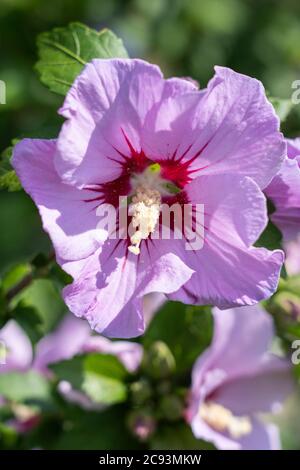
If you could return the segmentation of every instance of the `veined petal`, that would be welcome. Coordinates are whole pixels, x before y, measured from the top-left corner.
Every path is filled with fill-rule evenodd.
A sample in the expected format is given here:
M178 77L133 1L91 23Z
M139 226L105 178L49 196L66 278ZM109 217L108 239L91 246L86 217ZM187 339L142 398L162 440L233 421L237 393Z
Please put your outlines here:
M203 399L214 391L219 389L225 383L231 383L241 377L250 376L260 371L266 359L275 331L271 316L264 311L259 305L249 307L245 307L233 309L229 309L222 311L217 308L213 308L214 326L214 334L212 342L210 346L198 359L193 367L192 378L192 393L195 397L202 396Z
M286 158L279 172L265 190L266 194L271 200L275 207L275 212L271 214L271 220L280 230L283 234L285 241L294 240L300 232L300 167L297 159Z
M276 290L279 276L284 257L283 252L278 249L272 252L262 248L256 248L250 246L258 237L266 225L266 210L265 199L257 185L249 178L241 178L229 175L201 176L185 188L191 204L202 204L204 208L204 222L202 222L202 233L198 235L204 237L203 248L185 250L184 259L185 263L195 271L190 280L177 292L168 296L172 299L179 300L187 303L216 305L220 308L229 308L234 306L251 305L271 295Z
M107 182L117 178L122 172L122 163L126 157L130 157L133 150L138 154L141 150L141 137L146 115L154 104L175 93L180 93L196 88L189 81L177 79L164 80L159 68L141 60L133 59L113 59L105 60L95 59L88 65L76 80L70 91L60 112L67 120L63 126L58 141L58 150L55 161L57 170L64 180L81 185Z
M126 329L118 332L120 337L128 337L133 336L133 330L142 332L143 326L143 321L140 314L134 315L138 308L133 308L131 301L136 288L137 262L137 258L133 257L127 258L125 249L114 241L109 240L105 245L104 249L97 252L90 258L83 268L79 277L74 283L64 289L64 297L66 302L72 313L79 317L85 317L89 322L92 328L99 332L103 333L121 312L125 310L127 322L120 321L120 325Z
M108 240L100 252L91 257L83 268L78 279L64 290L65 301L72 312L79 317L85 317L96 331L110 337L120 337L127 338L137 336L143 333L145 328L143 313L143 297L148 294L156 292L169 293L176 290L190 278L193 271L182 262L180 258L173 253L165 253L161 244L157 249L149 248L149 254L144 253L139 261L138 257L128 252L127 247L118 241ZM148 250L144 246L143 253Z
M256 306L222 311L216 308L213 309L214 323L214 335L211 345L198 359L193 368L189 407L186 414L195 436L212 442L220 449L273 449L280 448L280 441L276 426L263 424L256 417L260 411L278 411L278 407L293 389L293 382L290 365L287 360L281 359L270 352L270 344L274 334L274 328L271 316L260 307ZM216 406L215 413L224 411L225 415L220 417L221 421L216 421L216 426L226 423L225 419L242 418L248 420L250 427L245 434L234 438L229 431L220 431L221 427L214 427L212 422L207 422L199 410L210 403Z
M57 256L69 261L85 258L95 251L107 237L107 232L97 227L99 219L86 201L96 196L93 192L86 190L80 190L62 182L54 167L54 158L56 150L56 140L23 139L15 148L12 163L26 192L32 197L39 210L45 231L49 234L54 245Z
M141 363L143 354L143 347L139 344L134 342L124 341L112 341L102 336L99 335L95 336L90 336L90 337L84 346L84 352L97 352L109 354L116 356L121 361L128 371L133 372L137 370Z
M278 171L286 153L286 145L283 137L279 130L279 121L272 106L267 100L263 86L259 81L223 67L215 67L216 73L205 90L171 98L156 106L148 116L146 129L143 138L145 151L150 158L168 159L174 154L174 161L189 165L191 178L203 173L211 175L231 173L252 177L262 189L268 184Z
M294 139L286 139L287 145L287 154L288 158L293 159L294 159L300 156L300 138L296 138Z

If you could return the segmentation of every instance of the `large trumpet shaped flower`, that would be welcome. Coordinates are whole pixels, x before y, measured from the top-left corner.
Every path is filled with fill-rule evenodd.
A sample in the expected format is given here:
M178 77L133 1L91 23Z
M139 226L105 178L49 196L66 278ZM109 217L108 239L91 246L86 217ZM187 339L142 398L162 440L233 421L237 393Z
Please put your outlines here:
M274 329L271 316L258 306L240 308L239 310L229 309L223 312L216 308L213 310L214 320L214 335L211 346L199 357L194 366L192 374L192 384L189 407L187 411L187 419L196 437L212 442L217 448L227 450L276 450L280 448L279 430L275 425L267 423L260 419L263 412L277 412L284 399L293 391L293 383L291 365L288 360L276 356L270 352L271 343L274 336Z
M60 113L66 120L57 140L23 140L16 147L12 162L24 187L38 206L44 227L53 241L58 262L74 278L74 282L64 290L64 298L71 311L78 317L85 317L94 329L108 336L133 337L144 332L143 297L151 293L164 294L169 298L195 304L214 304L221 308L253 304L271 295L276 289L283 256L281 251L270 251L252 246L267 224L266 201L262 191L277 173L286 152L286 145L279 131L279 122L260 82L226 68L216 67L216 73L206 89L199 91L191 81L180 79L164 79L158 67L140 60L95 60L88 64L69 91ZM171 223L171 239L155 238L154 234L162 227L160 207L164 205L203 207L203 222L192 227L203 241L201 249L193 249L185 230L182 239L174 237L175 225ZM135 230L124 238L113 238L110 229L99 225L99 208L108 206L116 209L118 226L121 216L120 195L129 202L129 221Z

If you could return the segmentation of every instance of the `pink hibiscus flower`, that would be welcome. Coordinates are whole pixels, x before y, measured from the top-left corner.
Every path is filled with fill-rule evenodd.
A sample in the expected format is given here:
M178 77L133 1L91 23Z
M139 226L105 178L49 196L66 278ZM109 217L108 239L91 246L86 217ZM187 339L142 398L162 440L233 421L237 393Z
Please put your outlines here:
M61 322L55 331L45 336L37 343L34 355L31 343L23 329L13 320L9 321L0 331L0 340L6 349L5 364L0 365L0 374L16 371L23 372L34 370L43 375L50 378L52 373L48 366L64 360L70 359L79 354L97 352L116 356L128 371L132 373L138 369L142 360L143 352L142 346L134 342L120 341L113 342L101 336L93 336L88 324L69 313ZM80 391L73 389L70 383L64 380L58 384L58 389L65 399L87 409L102 409L103 405L94 403L87 395ZM38 415L34 414L31 418L20 416L15 420L11 421L11 425L21 432L28 431L39 422ZM0 406L6 402L0 395Z
M70 359L76 355L94 352L109 354L116 356L128 371L132 373L136 371L142 361L143 351L142 346L134 342L120 341L113 342L101 336L92 336L91 331L87 323L76 318L69 314L63 320L57 329L52 333L41 339L36 348L36 355L33 364L33 368L45 375L51 375L49 369L49 365L54 364L60 361ZM74 403L87 410L98 410L104 408L104 404L94 403L86 394L73 388L71 383L65 380L61 380L58 385L58 389L67 401Z
M70 90L60 112L66 119L57 140L24 140L15 147L13 164L24 187L38 206L44 227L53 241L58 261L64 269L73 276L74 282L64 290L64 298L71 311L78 317L85 317L96 331L112 337L134 337L144 332L143 297L150 293L161 293L172 299L192 304L214 304L221 308L253 304L271 295L276 289L284 253L252 246L266 226L267 218L265 197L262 192L278 171L286 151L286 145L279 131L279 122L260 82L222 67L216 67L216 73L205 90L199 91L192 82L181 79L164 79L159 68L140 60L95 60L87 65ZM202 249L186 249L187 233L180 239L155 239L154 232L161 229L161 203L170 206L175 203L182 207L187 204L204 207L204 220L198 228L204 241ZM121 215L120 196L128 198L130 213L129 219L136 231L123 239L113 239L107 227L99 228L99 207L109 205L117 210L119 224Z
M293 389L291 366L287 360L277 357L269 352L270 344L274 335L274 329L271 316L258 306L240 308L239 311L232 309L222 312L216 308L213 310L215 327L213 340L211 346L199 357L194 366L192 376L192 386L187 417L195 436L213 443L218 449L245 450L275 450L280 448L279 431L275 425L264 423L259 417L260 412L276 412L284 399Z
M141 363L143 352L142 346L136 343L127 341L112 341L98 335L93 336L88 324L76 318L69 313L62 321L57 329L40 340L36 347L36 352L33 367L43 373L48 373L48 365L64 360L69 359L78 354L82 354L96 352L114 355L120 360L129 372L135 372Z
M296 240L300 232L300 138L292 140L287 138L287 156L282 165L279 171L265 191L266 195L271 200L275 207L275 211L271 215L271 219L275 225L279 228L283 235L285 243Z

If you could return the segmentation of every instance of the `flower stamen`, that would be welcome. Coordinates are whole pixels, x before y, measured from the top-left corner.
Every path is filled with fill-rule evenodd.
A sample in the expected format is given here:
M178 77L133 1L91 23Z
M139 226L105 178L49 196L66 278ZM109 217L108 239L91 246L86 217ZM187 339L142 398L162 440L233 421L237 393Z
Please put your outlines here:
M128 248L130 252L136 255L140 254L140 245L141 241L148 238L150 234L154 232L160 215L161 196L158 190L143 186L138 186L136 189L136 194L133 196L131 204L129 207L129 214L132 215L132 227L138 230L130 237L131 244Z
M227 431L233 439L237 439L245 435L249 434L252 430L252 425L249 417L245 416L235 416L230 410L219 404L212 402L206 402L201 405L199 411L200 416L208 425L214 429L219 432L223 432Z

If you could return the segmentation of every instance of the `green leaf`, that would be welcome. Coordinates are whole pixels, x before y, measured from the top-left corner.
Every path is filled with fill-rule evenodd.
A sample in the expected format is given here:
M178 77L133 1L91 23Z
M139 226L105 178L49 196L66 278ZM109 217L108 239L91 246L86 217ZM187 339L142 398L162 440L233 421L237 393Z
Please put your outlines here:
M65 95L75 79L87 63L96 58L127 58L128 56L122 42L114 33L109 30L105 29L99 32L84 25L79 23L71 23L67 27L61 28L56 28L49 32L45 32L38 36L37 43L39 60L35 66L40 76L40 80L52 91L61 95Z
M54 283L60 287L60 288L72 283L73 279L71 276L61 269L61 268L57 263L53 263L50 268L48 273L49 277Z
M17 321L26 332L34 344L45 334L53 329L60 320L66 309L59 292L54 283L47 279L36 279L46 268L38 265L38 261L36 258L32 265L28 263L17 264L7 271L2 279L1 288L2 293L7 305L6 315L2 315L4 319L13 318ZM1 295L0 297L0 306L1 304Z
M280 119L281 122L284 122L287 118L291 111L293 107L293 102L289 99L282 99L273 97L269 97L269 99L272 104L274 108L276 113Z
M0 283L0 329L6 322L13 315L9 308L9 302L8 295L11 289L18 285L21 280L29 274L31 273L31 267L27 262L22 264L18 264L14 266L4 273Z
M5 189L11 192L20 191L22 188L21 184L15 172L12 167L10 162L12 156L13 146L10 146L1 154L0 159L0 190Z
M117 380L92 372L86 371L84 382L82 387L83 391L87 394L90 399L96 403L106 404L109 405L122 402L126 400L127 394L127 390L125 385L121 382Z
M119 403L126 400L127 394L127 388L124 382L128 374L124 367L115 356L96 353L83 356L77 356L70 360L62 361L60 363L54 364L51 367L59 380L65 380L71 383L74 388L82 391L88 395L88 397L96 403L109 404Z
M118 380L124 381L128 374L127 370L125 368L121 362L115 356L108 354L91 353L85 357L84 367L85 371L92 372Z
M90 399L97 403L110 404L118 403L126 400L127 394L127 386L123 383L127 375L127 371L115 356L100 354L92 354L87 356L84 362L84 381L82 387L83 391L88 395Z
M64 380L70 382L75 389L81 389L84 378L83 370L84 356L75 356L73 359L61 361L50 366L51 369L55 374L58 380Z
M162 341L167 344L175 359L177 373L181 373L191 368L196 359L211 342L213 330L213 321L210 309L209 307L188 307L181 303L177 302L167 302L160 312L154 317L143 339L144 346L147 350L156 341Z
M3 275L2 284L3 290L7 293L10 289L16 285L27 275L32 271L31 267L29 263L21 263L23 264L18 264L14 266L6 272L4 276Z
M30 339L33 344L37 343L44 335L42 327L43 327L43 320L36 308L29 306L24 305L22 301L12 310L11 315L18 323L26 333Z
M0 395L7 399L20 402L36 400L48 400L50 395L50 388L46 378L34 371L30 371L25 373L17 372L11 372L0 374Z
M42 328L43 333L45 334L53 330L61 320L67 309L61 297L60 292L52 281L47 279L37 279L32 282L29 287L28 287L15 297L12 304L16 306L21 299L23 304L21 305L34 308L38 313L41 318L43 323Z
M279 229L270 221L269 222L266 228L261 235L259 239L255 244L255 246L260 247L264 247L270 250L281 249L282 247L282 235Z

